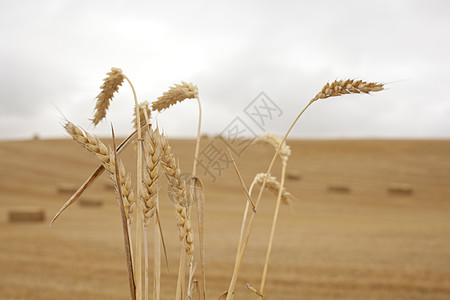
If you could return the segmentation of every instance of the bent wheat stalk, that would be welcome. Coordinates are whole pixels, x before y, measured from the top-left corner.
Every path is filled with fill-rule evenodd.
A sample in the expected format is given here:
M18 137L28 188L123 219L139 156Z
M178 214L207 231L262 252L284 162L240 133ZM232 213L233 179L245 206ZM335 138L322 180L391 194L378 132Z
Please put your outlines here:
M186 99L196 99L198 103L199 111L196 145L195 149L193 165L192 178L196 177L198 162L201 133L201 124L202 112L198 89L197 86L190 83L183 82L180 84L176 84L167 91L163 93L163 96L159 97L158 100L152 103L152 110L161 111L168 108L173 105ZM203 218L204 212L203 201L196 201L199 230L200 255L201 265L201 283L202 288L201 299L205 299L206 295L205 273L204 248L204 229ZM186 213L190 218L192 209L190 204L194 203L190 198L186 207ZM194 189L195 181L189 182L190 191L190 195L194 195ZM177 290L181 289L184 281L179 275L178 281ZM189 274L192 274L193 261L189 261ZM183 264L184 256L180 257L180 259ZM190 290L188 290L188 298L190 295ZM177 295L180 295L180 291L177 291Z
M317 95L309 101L307 105L303 108L289 128L283 138L268 167L265 178L261 186L255 205L256 209L258 208L266 183L274 164L275 160L287 138L289 134L299 119L308 108L313 103L319 99L322 99L354 93L366 93L375 92L383 90L383 84L379 83L369 83L350 79L343 81L344 80L335 81L331 84L327 83ZM230 300L234 298L234 292L240 267L253 227L253 222L255 215L254 211L251 215L247 228L243 242L242 249L238 249L238 258L236 261L235 266L228 290L227 296L226 300Z

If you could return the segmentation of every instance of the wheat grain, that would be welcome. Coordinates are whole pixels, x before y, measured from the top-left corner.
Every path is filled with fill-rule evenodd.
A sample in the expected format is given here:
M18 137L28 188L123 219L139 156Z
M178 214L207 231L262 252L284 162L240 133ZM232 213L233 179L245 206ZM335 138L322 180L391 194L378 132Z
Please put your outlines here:
M280 189L280 184L276 179L274 176L269 175L266 182L266 188L273 192L274 194L278 194L278 193ZM290 206L290 199L295 197L293 197L283 186L281 198L283 204ZM266 173L259 173L255 176L254 180L257 184L261 186L266 176Z
M265 134L260 136L253 142L256 143L263 143L272 145L277 151L279 147L280 148L279 152L280 158L286 162L291 153L290 147L284 141L283 143L281 147L281 149L280 147L282 140L283 139L278 136L273 134Z
M177 224L179 232L179 237L180 241L185 240L185 251L191 263L193 261L194 241L194 236L192 228L190 216L187 212L188 203L187 202L185 181L181 174L181 170L176 162L175 157L169 144L166 137L161 136L161 161L166 173L170 186L173 190L173 195L175 202Z
M337 80L331 83L327 83L322 89L310 102L313 102L319 99L323 99L331 97L340 96L345 94L358 93L365 93L367 94L371 92L375 92L383 90L383 84L379 83L366 82L361 80L355 80L349 79L347 80Z
M96 96L97 100L96 104L94 118L90 120L96 125L106 116L106 112L109 106L115 92L117 92L119 88L122 84L125 78L125 76L120 68L112 68L110 72L106 74L109 76L105 78L103 83L101 87L102 91Z
M152 111L161 111L171 106L186 99L193 98L198 98L198 94L199 95L197 86L196 86L191 83L182 82L181 84L176 84L167 91L163 93L163 96L159 97L158 100L152 103Z

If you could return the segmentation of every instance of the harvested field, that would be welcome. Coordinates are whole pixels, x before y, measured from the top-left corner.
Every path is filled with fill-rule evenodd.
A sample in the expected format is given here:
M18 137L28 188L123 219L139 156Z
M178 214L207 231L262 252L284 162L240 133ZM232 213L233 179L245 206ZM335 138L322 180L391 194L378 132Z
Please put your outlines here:
M267 299L450 299L450 141L429 141L338 140L334 141L287 141L293 151L288 166L301 174L301 180L286 180L286 189L298 199L293 201L293 211L282 205L277 227L265 291ZM56 299L129 299L128 283L119 212L113 191L108 189L110 179L104 174L94 186L86 192L86 199L97 199L102 205L93 209L74 204L49 228L47 222L31 223L8 223L8 212L18 207L38 207L44 210L47 220L53 216L71 195L57 191L69 183L76 187L84 182L97 165L96 159L73 141L68 140L37 140L0 143L0 299L16 300L23 299L51 300ZM208 299L216 299L228 286L232 272L245 198L234 170L230 167L214 182L199 169L206 188L206 212L205 221ZM254 231L249 243L236 290L236 299L255 297L246 287L247 282L254 286L259 285L276 197L267 191L258 212ZM170 272L163 265L162 284L162 299L174 299L179 252L178 235L172 203L163 195L160 201L162 226L167 244ZM255 174L266 170L274 149L249 147L241 156L235 158L245 182L249 185ZM190 170L195 142L188 140L170 140L183 170ZM128 166L136 166L132 151L126 150L121 157ZM350 187L351 193L328 192L328 186ZM278 177L281 169L278 164L272 174ZM390 191L394 187L403 195ZM202 148L209 141L202 140Z

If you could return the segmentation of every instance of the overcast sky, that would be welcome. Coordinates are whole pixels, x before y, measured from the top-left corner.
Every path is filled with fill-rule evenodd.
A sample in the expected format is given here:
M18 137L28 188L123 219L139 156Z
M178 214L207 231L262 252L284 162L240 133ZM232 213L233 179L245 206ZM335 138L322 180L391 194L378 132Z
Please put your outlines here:
M102 80L111 67L120 67L133 82L140 100L154 101L173 84L185 81L198 85L203 106L203 134L218 135L237 117L258 132L243 110L263 91L282 112L263 130L278 134L284 133L299 111L329 80L352 78L387 83L385 91L371 95L354 95L318 101L311 106L292 133L294 138L450 138L450 95L448 91L450 80L450 1L273 1L63 1L0 1L0 80L0 139L27 139L36 134L42 137L65 137L60 112L71 121L99 135L109 134L111 121L119 135L130 133L133 104L132 91L125 83L111 104L107 119L95 128L89 123ZM154 115L162 128L172 137L195 136L198 105L192 100L187 100L170 110Z

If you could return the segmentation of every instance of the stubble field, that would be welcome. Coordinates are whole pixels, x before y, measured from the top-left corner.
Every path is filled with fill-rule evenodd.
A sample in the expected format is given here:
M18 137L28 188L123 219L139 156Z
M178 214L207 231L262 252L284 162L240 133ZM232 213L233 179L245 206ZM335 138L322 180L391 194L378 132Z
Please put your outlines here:
M264 299L450 299L450 141L337 140L333 141L287 141L293 151L287 170L300 178L287 180L286 187L297 199L291 208L282 206L272 252ZM70 139L0 142L0 299L10 300L29 299L49 300L58 299L129 299L129 294L119 210L107 177L103 176L83 197L87 201L102 201L102 207L81 206L77 202L49 228L49 221L71 194L64 190L77 189L97 166L96 159ZM231 166L214 182L207 176L203 177L206 189L206 239L208 299L215 299L227 289L232 272L245 200L238 180ZM245 285L259 286L276 198L267 192L256 217L256 225L247 250L236 290L236 299L255 298ZM169 267L163 268L162 285L163 299L174 299L179 251L179 246L173 206L162 188L160 201L162 225L168 251ZM248 186L255 174L266 170L273 153L272 147L250 146L236 161ZM190 170L194 149L194 140L171 140L182 170ZM47 221L35 223L10 223L7 213L25 209L44 210ZM133 151L125 151L123 157L131 172L136 169ZM272 174L279 177L280 168L276 167ZM202 139L203 147L210 141Z

